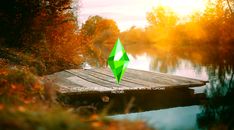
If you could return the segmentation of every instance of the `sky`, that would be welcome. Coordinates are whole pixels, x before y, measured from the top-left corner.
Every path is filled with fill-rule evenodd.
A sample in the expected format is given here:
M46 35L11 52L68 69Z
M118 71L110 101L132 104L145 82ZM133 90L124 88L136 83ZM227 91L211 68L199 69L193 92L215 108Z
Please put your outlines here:
M152 8L151 4L151 0L82 0L81 3L80 15L80 19L82 23L85 22L90 15L99 15L103 17L108 18L115 20L120 30L123 31L131 27L132 26L143 27L147 25L146 16L146 12L150 11Z
M122 31L126 30L133 26L141 27L145 27L147 25L146 14L154 7L158 5L161 5L166 6L171 8L177 13L180 15L186 15L196 10L196 11L203 10L205 7L203 0L81 0L80 3L81 7L79 11L79 20L83 23L86 21L89 16L99 15L105 18L113 19L117 24L121 32Z

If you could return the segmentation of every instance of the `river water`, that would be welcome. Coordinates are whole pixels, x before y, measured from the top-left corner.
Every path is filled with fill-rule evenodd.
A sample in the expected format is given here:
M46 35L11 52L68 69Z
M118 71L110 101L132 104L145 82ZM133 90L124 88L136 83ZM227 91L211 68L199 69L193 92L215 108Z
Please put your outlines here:
M217 48L212 46L212 44L201 47L188 46L184 47L177 47L172 50L163 48L159 49L155 48L151 45L138 44L130 45L126 45L124 45L130 59L130 62L127 68L132 68L142 70L165 73L209 81L206 85L197 87L178 90L164 91L166 92L151 91L142 93L138 93L134 95L116 95L116 97L112 97L115 103L108 109L112 111L109 117L115 119L143 120L155 129L169 130L179 129L177 130L198 129L234 129L234 104L232 100L234 97L234 56L233 52L223 51L217 52ZM131 104L132 110L127 104ZM96 65L91 65L95 67L100 67ZM107 52L106 57L109 57Z
M203 93L208 99L203 103L197 103L189 105L186 103L180 106L176 105L165 108L152 110L148 110L139 112L134 112L126 114L120 114L114 115L109 117L116 119L141 120L145 121L148 125L155 129L160 129L164 130L171 129L176 129L181 130L186 129L204 129L221 126L223 126L219 128L233 128L233 116L233 103L230 103L231 98L233 98L233 83L232 79L233 73L233 69L229 70L228 67L233 67L232 65L222 66L222 64L209 64L211 65L197 63L185 58L177 58L176 61L169 61L174 59L172 58L167 59L155 56L152 56L146 52L147 53L135 54L129 54L130 62L128 68L166 73L188 77L196 79L205 80L210 81L205 86L190 88L194 90L194 94ZM144 103L140 104L144 106ZM227 99L227 95L229 96Z
M200 105L191 105L193 106L176 107L164 109L156 110L152 110L144 112L140 112L127 114L121 114L113 116L112 115L111 118L118 119L141 120L142 120L146 122L152 127L156 129L189 129L198 129L197 123L196 118L197 120L197 114L201 113L202 109ZM175 75L178 75L192 78L204 80L208 80L208 75L206 72L206 68L202 66L198 72L195 67L189 61L185 60L181 60L179 65L174 68L168 68L167 73ZM155 67L157 68L152 67L152 57L148 56L145 52L144 54L135 56L129 55L130 61L128 68L143 70L160 72L160 67ZM195 93L204 93L205 89L206 89L207 85L199 87L194 87Z

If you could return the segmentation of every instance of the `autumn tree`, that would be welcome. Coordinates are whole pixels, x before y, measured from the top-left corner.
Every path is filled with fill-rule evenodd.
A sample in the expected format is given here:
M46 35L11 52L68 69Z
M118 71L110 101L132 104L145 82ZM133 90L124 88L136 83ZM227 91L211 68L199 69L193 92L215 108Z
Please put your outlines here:
M25 37L31 37L29 36L24 36L34 33L32 29L34 23L33 22L35 18L36 17L41 14L48 15L51 19L55 16L61 15L64 11L71 8L70 6L72 1L70 0L56 0L58 1L50 0L2 0L0 6L0 22L1 26L0 27L0 37L1 41L4 41L5 45L13 46L18 47L23 45L25 41L24 40Z
M158 6L160 7L153 8L147 15L147 20L150 26L146 27L146 34L149 39L150 39L151 43L153 43L159 47L164 47L160 49L164 49L167 53L167 51L170 51L171 47L173 44L169 44L175 42L173 37L170 37L174 35L174 30L177 25L178 25L179 21L179 19L177 15L169 8Z
M178 20L178 18L174 12L169 8L164 7L160 6L155 8L154 8L149 12L147 14L147 19L150 25L153 26L162 26L160 27L170 26L168 27L175 26L177 24Z
M49 14L45 10L43 11L34 20L34 24L33 28L34 32L38 32L37 36L41 36L42 38L36 43L32 47L38 56L42 57L49 71L49 72L53 72L65 69L74 68L79 68L79 64L82 62L82 58L78 56L82 53L82 51L84 46L82 44L80 39L81 39L78 34L79 32L78 22L72 10L65 10L62 12L58 12L54 14ZM71 8L68 5L67 9Z
M81 58L78 55L81 53L82 47L78 33L78 23L77 19L74 14L74 2L78 3L78 0L73 1L71 0L9 0L1 1L0 8L0 41L2 45L10 47L18 48L18 51L23 51L36 59L42 62L47 69L46 73L50 73L64 69L74 67L80 67L77 65L81 62Z
M230 9L228 6L226 1L220 0L216 0L215 2L211 2L205 11L202 17L197 21L196 22L201 25L206 32L207 36L204 42L208 42L211 43L219 49L216 51L220 51L221 54L229 52L233 48L234 34L234 16L230 10Z
M89 47L89 50L87 51L88 55L91 55L91 57L94 57L99 60L97 61L95 62L101 65L105 65L106 61L105 61L107 58L110 52L110 51L117 39L119 34L119 30L118 27L114 21L110 19L106 19L99 16L91 16L93 17L89 17L87 21L83 24L81 30L80 29L80 34L83 38L83 39Z

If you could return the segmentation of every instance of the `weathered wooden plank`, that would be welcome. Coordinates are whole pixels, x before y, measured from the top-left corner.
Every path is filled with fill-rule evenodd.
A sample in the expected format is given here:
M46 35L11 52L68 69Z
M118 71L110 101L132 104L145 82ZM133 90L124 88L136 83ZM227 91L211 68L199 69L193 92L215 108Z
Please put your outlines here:
M94 74L96 75L88 73L88 71L87 70L83 71L85 70L80 71L82 70L67 70L77 76L81 76L85 78L87 78L85 79L91 82L93 82L97 84L111 88L114 90L116 89L121 90L129 89L129 90L138 88L138 89L143 88L145 87L141 84L137 84L132 82L128 82L124 81L119 84L116 84L116 81L114 77L104 76L106 75Z
M129 69L127 70L126 71L124 75L124 77L131 77L138 80L142 80L157 84L163 83L163 84L168 86L175 85L175 82L173 82L164 77L161 77L157 75L147 75L147 73L137 73L135 74L129 73ZM97 71L104 74L112 74L112 72L108 69L98 69L93 71Z
M140 73L142 73L154 76L158 76L159 78L166 77L168 79L173 79L174 81L176 80L180 82L191 83L195 83L193 82L200 83L207 83L207 81L197 80L199 79L194 79L186 77L179 76L175 75L167 74L163 73L155 72L140 70L133 69L129 69L128 68L127 73L131 73L135 75L135 74Z
M107 68L102 69L79 70L76 69L68 70L52 74L53 75L46 76L46 78L52 79L55 84L60 87L59 92L64 93L74 93L78 94L93 93L112 93L137 90L162 90L166 88L187 87L203 86L207 81L203 81L184 77L166 74L131 69L127 69L120 84L117 84L115 79L111 71Z
M111 89L109 88L104 87L100 85L90 82L87 81L83 79L65 71L61 71L63 72L59 72L52 75L46 77L52 80L54 80L55 84L60 87L60 89L59 91L63 93L70 92L68 93L75 92L81 93L84 92L102 92L111 91Z
M146 71L141 70L141 71L133 69L128 69L126 73L126 75L130 75L130 74L141 77L141 78L150 77L154 80L156 80L158 79L157 83L158 82L163 82L161 83L168 82L166 83L171 82L171 85L173 86L167 86L169 87L173 87L177 86L179 87L188 86L190 87L201 86L201 84L205 84L206 83L200 80L193 79L185 77L177 76L168 74L158 73L154 72ZM140 76L143 74L144 74L144 76Z
M136 79L136 78L132 76L128 76L124 75L122 81L120 82L128 81L126 82L130 82L141 85L145 87L151 87L149 88L154 87L164 87L170 85L168 84L163 83L165 84L163 84L150 82L145 80L140 79ZM111 74L113 73L109 71L105 72L107 71L103 71L100 69L91 69L89 70L85 70L88 72L93 74L93 75L97 74L102 75L104 75L114 78L113 74Z
M194 86L198 86L202 84L204 84L206 83L199 80L190 79L190 78L176 76L167 74L157 73L145 71L140 70L128 69L127 69L124 75L123 79L124 81L126 76L127 77L133 78L137 80L141 80L150 82L154 84L159 84L158 87L162 87L161 85L163 84L164 87L175 87L186 86L190 87ZM111 75L113 73L108 69L90 69L90 71L99 72L99 73Z
M74 90L79 88L79 92L86 91L88 91L86 87L83 87L68 80L66 79L69 77L74 76L70 74L63 71L62 72L54 73L53 75L49 75L44 78L51 80L56 86L59 86L59 91L62 93L70 92Z
M65 71L69 72L75 76L77 76L83 78L89 82L91 82L99 85L104 86L111 89L116 89L120 87L120 85L116 84L115 82L114 84L115 79L109 79L113 82L108 82L109 81L102 80L96 77L94 77L90 75L85 74L84 71L85 70L67 70ZM123 85L122 86L121 88L126 89L128 89L128 87Z

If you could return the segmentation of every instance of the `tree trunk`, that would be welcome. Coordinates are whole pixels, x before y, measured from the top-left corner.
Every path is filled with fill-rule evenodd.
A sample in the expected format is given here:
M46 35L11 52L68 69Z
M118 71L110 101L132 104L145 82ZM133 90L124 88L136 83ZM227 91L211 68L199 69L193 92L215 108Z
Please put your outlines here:
M232 9L230 4L229 1L230 0L226 0L228 5L228 7L230 11L231 14L233 15Z

